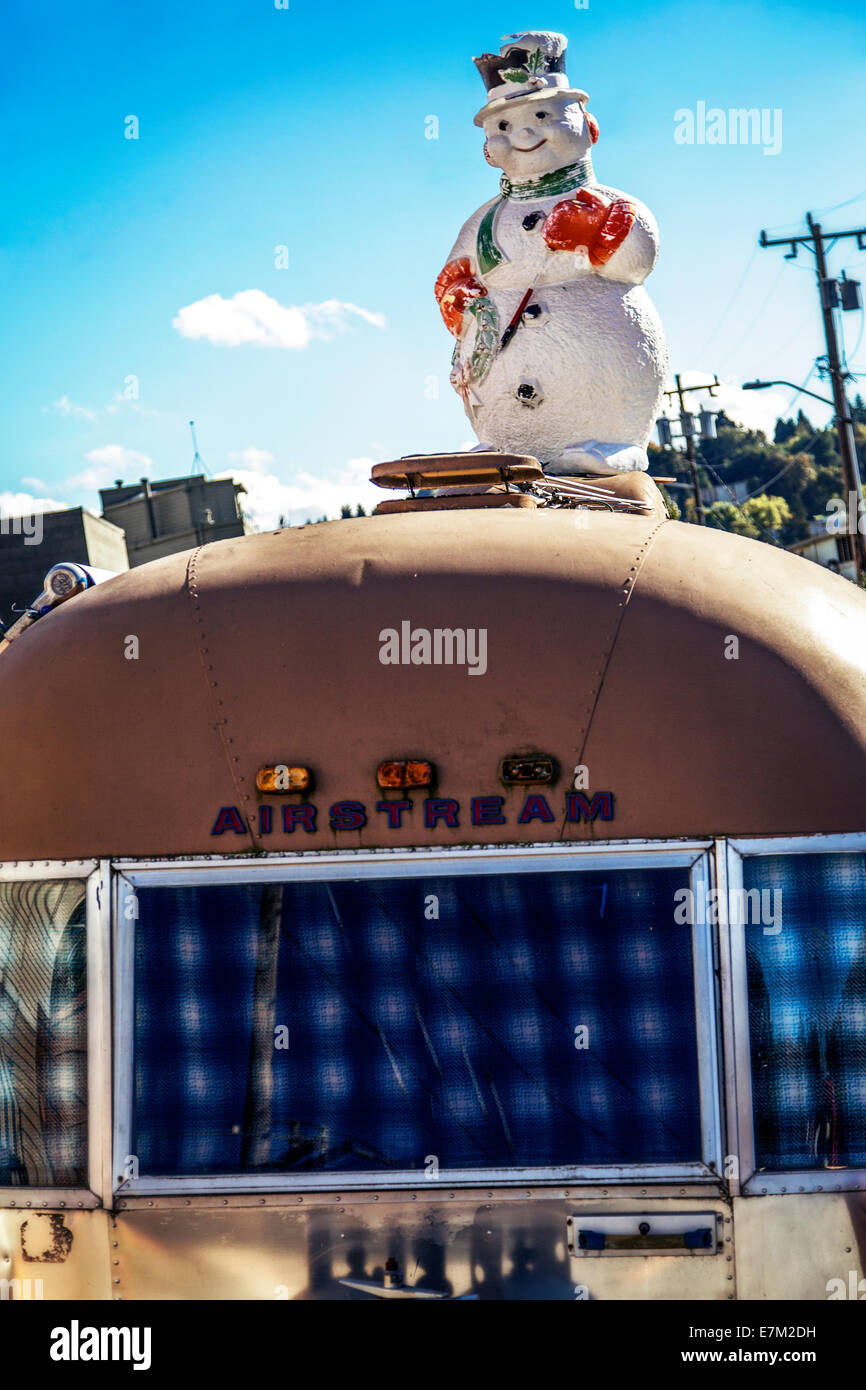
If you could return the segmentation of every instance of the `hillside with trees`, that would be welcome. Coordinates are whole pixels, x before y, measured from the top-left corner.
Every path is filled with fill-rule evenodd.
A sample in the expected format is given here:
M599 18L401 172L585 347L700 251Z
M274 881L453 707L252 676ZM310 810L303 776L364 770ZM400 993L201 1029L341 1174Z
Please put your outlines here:
M745 429L722 413L717 418L718 438L700 441L698 449L699 477L702 489L719 489L721 497L706 507L706 524L785 547L808 536L811 521L826 514L831 499L845 496L843 477L834 426L816 428L802 411L795 418L777 420L772 441L761 431ZM679 482L690 482L683 455L677 450L649 445L650 472L662 476L675 476ZM861 475L866 467L866 406L859 394L852 408ZM675 514L694 521L694 502L690 490L677 488L666 492Z

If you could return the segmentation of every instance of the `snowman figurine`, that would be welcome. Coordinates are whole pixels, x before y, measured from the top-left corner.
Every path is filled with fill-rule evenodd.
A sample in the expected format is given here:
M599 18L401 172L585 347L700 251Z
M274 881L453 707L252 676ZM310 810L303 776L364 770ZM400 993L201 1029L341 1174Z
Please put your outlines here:
M570 87L564 70L567 40L562 34L539 31L510 36L499 52L474 59L487 87L487 102L474 121L485 130L485 158L502 171L499 196L479 209L465 224L436 283L436 296L445 324L456 339L451 378L482 448L534 455L549 473L610 475L648 468L646 446L658 409L667 367L667 350L660 321L643 285L657 258L658 232L653 216L641 203L595 181L590 152L599 127L587 110L588 94Z

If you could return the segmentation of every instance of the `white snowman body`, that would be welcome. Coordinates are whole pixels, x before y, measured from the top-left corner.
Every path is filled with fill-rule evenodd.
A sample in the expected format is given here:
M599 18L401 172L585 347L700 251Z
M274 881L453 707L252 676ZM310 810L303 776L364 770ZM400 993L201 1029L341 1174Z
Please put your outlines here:
M451 379L481 444L537 457L549 472L611 474L647 467L646 447L658 410L667 370L667 351L661 323L643 284L658 256L658 230L653 216L642 203L596 181L589 154L598 127L585 110L586 93L542 89L527 97L491 102L475 120L486 129L485 157L505 171L501 196L484 205L463 225L442 276L464 273L451 293L459 296L449 324L456 337ZM588 215L619 226L600 253L588 234L589 246L550 246L556 219L574 198L591 209ZM506 332L529 289L533 292L515 328ZM534 39L562 38L535 34Z
M593 469L590 458L567 454L587 440L645 450L658 409L668 363L662 324L642 281L656 260L657 231L650 211L630 199L636 220L625 243L600 272L592 269L587 253L547 249L538 228L528 232L522 223L534 211L547 215L561 197L522 202L509 199L496 213L496 236L506 260L485 273L476 272L488 290L495 312L500 339L530 284L536 286L529 310L506 348L495 356L484 379L464 393L464 407L478 439L503 450L537 456L550 471L622 471L636 467L633 455L624 459L625 470L612 467ZM466 328L456 347L454 378L464 377L481 331L478 320L468 313ZM477 232L489 203L465 223L449 259L467 255L476 264ZM623 196L613 189L593 184L591 189L609 201ZM536 394L517 393L529 384Z

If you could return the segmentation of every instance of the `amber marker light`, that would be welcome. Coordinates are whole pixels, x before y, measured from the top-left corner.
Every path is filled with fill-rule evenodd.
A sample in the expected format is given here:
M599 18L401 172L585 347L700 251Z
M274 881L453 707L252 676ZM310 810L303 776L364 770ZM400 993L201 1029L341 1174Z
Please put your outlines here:
M550 783L554 779L556 768L555 760L545 755L533 756L518 755L503 758L500 764L500 780L507 785L526 783Z
M377 769L377 782L380 787L386 789L404 789L429 787L433 779L433 766L431 762L416 760L394 760L382 762Z
M261 767L256 774L256 786L259 791L269 794L283 794L308 791L312 784L312 774L309 768L297 765L277 764Z

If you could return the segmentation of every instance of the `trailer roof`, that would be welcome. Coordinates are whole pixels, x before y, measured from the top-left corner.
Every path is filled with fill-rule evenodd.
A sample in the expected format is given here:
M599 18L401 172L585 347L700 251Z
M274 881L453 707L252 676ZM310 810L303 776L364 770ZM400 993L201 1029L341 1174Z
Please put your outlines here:
M0 808L0 857L5 860L589 839L837 832L866 825L866 595L818 566L765 544L681 523L594 512L500 508L344 520L229 540L144 565L74 598L36 623L0 656L0 715L4 737L4 794ZM486 631L486 672L471 675L468 665L382 664L382 634L409 628ZM316 831L283 831L279 808L301 797L263 797L254 786L258 767L282 762L308 765L315 776ZM438 769L433 790L398 794L413 802L399 829L387 826L374 773L384 758L429 758ZM500 759L512 753L548 753L561 769L554 785L504 788L497 779ZM588 767L590 791L613 793L612 822L563 819L576 765ZM344 799L364 804L363 829L331 830L327 808ZM422 801L431 796L459 802L458 824L425 827ZM504 823L471 826L471 798L501 795ZM517 823L529 793L542 793L554 816ZM245 832L212 833L222 807L236 807ZM262 803L276 807L271 834L257 833Z

